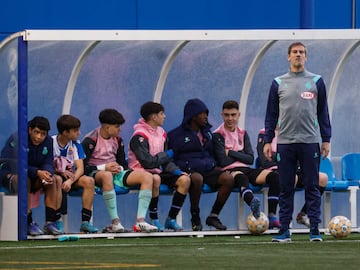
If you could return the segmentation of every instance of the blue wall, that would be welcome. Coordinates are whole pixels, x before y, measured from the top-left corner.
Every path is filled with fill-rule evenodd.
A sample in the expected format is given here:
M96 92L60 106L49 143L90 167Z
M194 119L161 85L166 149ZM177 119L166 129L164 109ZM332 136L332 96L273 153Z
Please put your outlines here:
M184 0L178 1L158 0L154 1L144 0L108 0L104 1L88 0L80 0L76 1L70 0L57 1L41 0L5 0L0 3L0 40L12 33L27 29L287 29L297 29L302 28L303 19L310 15L311 23L308 28L352 28L352 0L333 0L330 5L328 0L284 0L270 1L266 0L250 1L228 0ZM356 6L355 14L359 14L360 7ZM359 20L357 18L355 28L359 27Z

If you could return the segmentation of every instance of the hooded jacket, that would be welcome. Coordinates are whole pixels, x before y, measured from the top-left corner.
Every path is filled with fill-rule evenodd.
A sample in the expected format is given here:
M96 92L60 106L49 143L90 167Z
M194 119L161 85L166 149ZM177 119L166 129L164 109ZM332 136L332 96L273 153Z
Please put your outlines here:
M31 141L30 136L28 136L28 176L32 179L37 179L37 170L45 170L52 174L54 173L53 164L54 157L53 156L53 141L51 137L47 135L44 141L37 145L33 145ZM17 133L13 133L8 139L1 153L1 157L9 160L8 162L4 162L1 166L0 177L3 177L9 173L17 174L17 161L18 142Z
M192 118L201 113L206 111L207 115L209 111L205 104L199 99L189 99L184 107L184 112L182 124L168 133L169 144L169 148L174 151L174 161L183 171L190 172L204 172L213 169L216 165L213 153L213 145L211 128L212 126L208 123L203 127L200 130L203 140L201 144L197 131L192 130L189 124Z

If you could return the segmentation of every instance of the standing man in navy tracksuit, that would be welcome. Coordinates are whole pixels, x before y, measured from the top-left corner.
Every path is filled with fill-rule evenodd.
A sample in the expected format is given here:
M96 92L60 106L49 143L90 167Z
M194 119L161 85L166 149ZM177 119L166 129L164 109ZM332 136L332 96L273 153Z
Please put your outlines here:
M307 59L307 53L305 45L299 42L295 42L288 47L288 60L290 64L289 72L274 79L270 88L265 119L264 154L271 161L272 150L271 145L276 126L279 130L277 146L277 158L279 169L280 190L279 205L279 214L281 226L279 234L272 239L273 242L286 242L291 241L289 226L292 218L294 203L294 183L298 161L304 177L305 196L310 224L310 241L323 241L317 226L320 222L320 212L321 198L318 179L319 171L320 156L326 157L330 150L331 126L328 111L326 89L322 76L311 73L305 69L305 63ZM318 140L319 130L322 140L322 144L320 149Z

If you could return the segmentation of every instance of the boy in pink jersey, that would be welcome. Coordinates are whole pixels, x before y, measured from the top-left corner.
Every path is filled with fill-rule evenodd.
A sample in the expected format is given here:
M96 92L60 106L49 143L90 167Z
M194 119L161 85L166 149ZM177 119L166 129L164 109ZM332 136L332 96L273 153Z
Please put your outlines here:
M167 185L171 188L175 188L172 203L165 224L165 229L177 231L181 231L182 227L176 222L176 218L183 204L190 187L190 176L172 162L173 151L168 148L168 141L166 132L161 126L163 125L165 118L164 108L161 104L149 101L142 105L140 112L142 117L134 127L134 132L130 141L129 152L129 166L131 169L151 172L158 180L154 181L154 186L160 187L160 182ZM157 188L150 203L149 215L151 219L151 223L157 227L159 231L163 231L164 228L159 220L157 211L159 196L159 189Z
M158 231L156 227L145 222L145 218L152 195L153 187L153 175L147 172L133 171L127 169L127 163L125 159L124 144L122 138L118 135L125 120L121 113L114 109L103 109L99 115L100 126L86 135L82 143L86 156L84 161L85 165L85 171L87 175L94 177L96 185L102 188L104 201L112 221L110 225L105 228L103 232L124 232L124 228L120 221L117 210L116 194L114 188L114 182L124 188L128 188L134 186L140 186L138 201L138 205L137 218L134 227L134 231L147 232Z
M279 228L280 224L276 215L280 189L279 186L278 174L270 170L250 168L254 161L254 154L247 131L238 127L238 121L240 117L239 106L238 102L233 100L229 100L223 103L222 112L223 123L214 132L215 155L219 166L225 171L229 171L233 176L235 181L235 185L240 188L240 193L243 199L251 208L255 218L259 218L259 202L254 196L252 191L249 187L249 183L255 186L269 184L268 199L268 206L269 228Z

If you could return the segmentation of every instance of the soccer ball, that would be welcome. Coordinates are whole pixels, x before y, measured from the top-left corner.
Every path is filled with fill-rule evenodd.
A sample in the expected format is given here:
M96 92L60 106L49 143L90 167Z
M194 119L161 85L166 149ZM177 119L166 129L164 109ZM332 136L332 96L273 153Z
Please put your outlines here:
M266 213L261 212L259 218L257 219L254 217L252 213L249 214L246 221L247 226L249 231L254 235L259 235L263 233L268 229L269 223L268 217L264 214Z
M331 235L336 238L341 238L346 237L351 234L351 229L352 225L350 221L347 217L343 216L335 216L330 220L328 228Z

